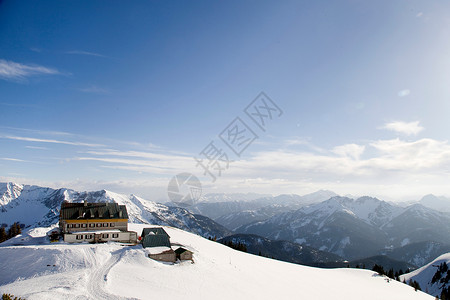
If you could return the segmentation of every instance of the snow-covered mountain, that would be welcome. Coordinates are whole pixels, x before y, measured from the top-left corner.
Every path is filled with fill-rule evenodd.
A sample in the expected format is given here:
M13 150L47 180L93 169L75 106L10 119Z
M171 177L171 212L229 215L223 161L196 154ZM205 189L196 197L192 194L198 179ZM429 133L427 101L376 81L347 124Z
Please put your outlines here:
M184 209L179 207L170 207L150 201L144 199L134 195L123 195L105 190L90 192L79 192L65 188L55 189L11 183L0 183L0 222L10 225L15 222L19 222L28 226L34 227L41 226L48 226L58 222L60 205L63 201L76 202L114 202L127 206L129 221L133 223L145 223L171 226L179 228L205 236L214 236L221 237L231 234L227 229L210 219L200 215L195 215Z
M418 282L422 290L434 296L441 297L441 292L445 289L449 289L450 285L450 271L447 269L450 265L450 253L446 253L441 255L426 265L410 273L401 276L401 281L405 280L408 284L410 280ZM447 268L444 268L444 262L447 266Z
M35 228L9 242L0 245L0 293L10 293L30 300L51 299L223 299L338 299L354 300L405 299L405 300L434 299L432 297L397 281L389 280L368 270L344 268L340 269L321 269L292 264L237 251L220 244L181 230L170 227L164 227L171 238L171 242L181 244L193 251L194 264L188 261L172 265L147 258L146 251L140 245L125 247L115 243L94 244L38 243L46 241L43 236L48 228ZM145 225L130 224L129 229L140 232ZM12 246L23 240L27 240L27 246Z
M241 226L235 232L256 234L272 239L290 240L337 254L349 259L355 259L375 255L375 249L391 249L404 246L413 243L428 241L439 241L445 244L450 244L450 214L438 212L417 204L406 208L398 207L372 197L362 197L355 200L344 197L334 197L326 201L301 208L295 211L278 214L267 220Z

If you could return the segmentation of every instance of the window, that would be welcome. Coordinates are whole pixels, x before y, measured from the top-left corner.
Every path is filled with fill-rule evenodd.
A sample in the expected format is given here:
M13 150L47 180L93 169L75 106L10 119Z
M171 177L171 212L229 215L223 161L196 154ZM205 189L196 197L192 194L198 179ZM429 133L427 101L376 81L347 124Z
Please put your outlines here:
M81 235L76 235L76 239L78 240L82 240L83 236Z
M114 227L114 223L110 223L110 227Z
M93 237L93 235L91 234L87 234L89 235L85 235L85 239L92 239Z
M82 229L83 228L86 228L87 226L87 224L81 224Z
M80 228L80 224L75 224L75 228Z
M95 224L91 223L89 225L90 228L95 227Z
M74 226L72 224L68 224L67 226L68 228L72 228Z
M100 223L98 223L97 222L96 227L102 227L102 224Z
M109 236L109 234L102 234L102 238L108 238Z
M103 223L103 227L108 227L108 223Z
M112 238L118 238L119 234L118 233L114 233L113 235L112 233Z

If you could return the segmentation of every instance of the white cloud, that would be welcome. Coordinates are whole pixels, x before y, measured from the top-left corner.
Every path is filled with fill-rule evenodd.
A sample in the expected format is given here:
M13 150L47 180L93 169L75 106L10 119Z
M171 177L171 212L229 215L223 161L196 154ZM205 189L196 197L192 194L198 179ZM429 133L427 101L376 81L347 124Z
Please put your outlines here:
M420 12L416 14L416 18L417 17L419 18L423 16L423 12Z
M411 142L403 141L399 139L394 139L390 140L382 140L371 143L371 146L378 150L380 155L369 160L368 163L372 168L387 171L392 170L406 172L414 172L414 171L427 173L431 170L445 173L450 171L446 169L450 164L450 146L447 141L439 141L431 139L422 139Z
M425 129L423 127L419 125L419 121L411 122L393 121L395 122L389 122L382 127L380 128L385 129L408 135L416 135Z
M398 94L399 97L405 97L409 95L410 94L410 90L409 89L405 89L398 92Z
M36 75L53 75L62 74L58 70L51 68L46 67L37 65L28 65L0 59L0 79L18 80L22 80L28 77Z

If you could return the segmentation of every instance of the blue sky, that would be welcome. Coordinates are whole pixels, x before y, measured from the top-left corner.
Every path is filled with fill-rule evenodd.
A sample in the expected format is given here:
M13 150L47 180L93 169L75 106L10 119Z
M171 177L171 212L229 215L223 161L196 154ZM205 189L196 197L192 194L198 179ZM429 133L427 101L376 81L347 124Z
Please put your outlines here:
M372 195L387 199L413 199L428 193L449 195L450 145L448 141L450 102L450 3L443 1L352 1L138 1L131 3L123 1L1 1L0 9L0 180L59 187L64 186L83 190L108 189L118 192L138 194L152 200L167 200L166 189L171 177L181 172L190 172L201 178L205 193L214 192L309 193L319 189L330 189L340 194ZM218 136L235 117L240 117L259 137L237 157ZM232 161L214 183L193 160L212 140ZM282 115L269 121L263 132L242 110L263 91L284 111Z

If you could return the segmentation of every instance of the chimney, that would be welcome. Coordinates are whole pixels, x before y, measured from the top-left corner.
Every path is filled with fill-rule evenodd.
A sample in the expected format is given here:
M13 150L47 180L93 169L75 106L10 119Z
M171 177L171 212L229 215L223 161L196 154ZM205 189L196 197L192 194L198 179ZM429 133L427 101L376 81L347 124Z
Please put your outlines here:
M88 203L87 200L84 200L84 206L86 207Z

